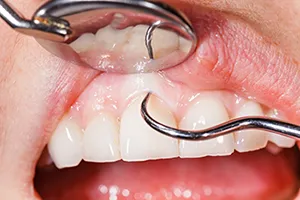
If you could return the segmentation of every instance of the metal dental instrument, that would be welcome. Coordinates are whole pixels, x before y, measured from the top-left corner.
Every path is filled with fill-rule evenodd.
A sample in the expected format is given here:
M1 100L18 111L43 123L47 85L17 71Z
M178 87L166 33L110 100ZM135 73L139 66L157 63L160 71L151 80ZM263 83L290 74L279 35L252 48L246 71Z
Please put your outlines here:
M149 0L144 1L138 0L54 0L46 3L37 9L30 20L25 19L18 14L4 0L0 0L0 16L13 29L21 33L32 36L46 49L57 56L73 62L77 64L85 64L95 69L102 70L100 63L104 63L108 61L93 61L71 48L70 44L76 40L84 33L91 33L96 34L101 29L111 26L116 30L124 30L129 27L134 27L138 25L145 25L150 27L145 34L144 42L148 54L148 58L141 61L137 59L128 64L132 65L143 62L145 66L142 68L142 72L147 71L147 67L151 64L150 60L155 60L161 67L158 69L172 67L182 62L192 54L195 50L197 42L197 38L194 30L190 22L184 14L169 5L157 1ZM188 41L188 50L181 51L176 54L170 56L166 55L162 57L155 57L154 53L155 47L151 44L153 32L158 28L167 30L177 34L182 41ZM125 59L127 61L131 59L120 54L120 59L114 63L109 65L122 65ZM100 52L106 56L112 52ZM122 69L113 68L117 72L122 72ZM105 41L106 37L101 39Z
M206 140L214 138L234 132L249 129L257 129L267 131L278 134L295 139L300 141L300 126L277 120L271 118L263 117L255 117L253 116L238 118L200 131L194 131L182 130L170 127L159 122L152 118L147 110L147 104L152 93L148 93L148 94L143 101L141 107L141 114L146 123L152 128L157 131L167 136L179 139L187 140L196 141Z

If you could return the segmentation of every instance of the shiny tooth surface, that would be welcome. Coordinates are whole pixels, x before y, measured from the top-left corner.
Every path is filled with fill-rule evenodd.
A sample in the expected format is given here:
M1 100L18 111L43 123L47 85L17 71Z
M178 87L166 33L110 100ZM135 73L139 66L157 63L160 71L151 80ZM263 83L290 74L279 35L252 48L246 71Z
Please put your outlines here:
M50 141L48 144L48 150L51 157L55 165L59 168L64 168L76 166L81 162L82 158L82 138L83 134L80 128L72 119L63 118L56 129L51 137Z
M92 48L95 43L96 38L94 34L90 33L86 33L82 35L77 39L69 45L78 53L85 52Z
M265 131L255 130L242 130L244 131L239 131L235 133L235 149L240 152L244 152L257 150L263 148L267 145L267 134ZM235 117L254 116L265 116L261 107L258 103L251 101L247 101L237 112L235 116Z
M120 147L121 151L122 159L126 161L137 161L150 160L164 158L169 158L178 157L179 154L178 149L178 140L165 136L155 131L146 124L142 118L140 113L140 109L141 103L146 94L138 96L128 107L124 112L121 119L120 130ZM149 101L148 108L150 113L154 118L163 123L172 127L176 127L176 123L175 119L173 115L166 104L156 97L152 97Z
M213 97L197 97L188 109L184 117L181 121L179 125L179 129L190 130L199 130L207 128L229 120L229 117L226 109L222 102L217 99ZM202 157L211 155L214 156L229 155L234 152L234 142L233 133L228 135L220 136L220 137L204 141L196 141L198 142L190 141L180 141L180 157Z
M160 58L168 55L177 50L179 46L179 37L176 33L166 30L158 28L159 29L155 29L155 30L153 33L152 45L154 54L154 58Z
M107 50L113 51L114 49L118 49L118 50L122 48L128 40L129 38L129 36L132 30L132 27L129 27L125 29L119 30L116 29L109 25L104 28L98 30L96 34L96 38L97 44L96 44L99 48L103 48Z
M101 113L92 120L87 126L84 133L83 140L83 158L85 161L96 162L111 162L116 161L121 159L119 149L119 125L115 117L108 113Z
M182 37L179 37L179 48L182 52L187 53L189 53L190 50L192 45L192 42Z
M296 142L294 139L290 138L280 135L272 133L268 133L268 137L269 141L270 141L275 144L279 147L284 148L290 148L294 146ZM282 120L277 111L275 110L270 110L267 114L269 117L277 119Z
M154 58L159 58L165 55L167 55L178 49L179 42L179 38L175 33L168 31L160 29L157 29L153 32L152 43ZM141 25L136 25L132 30L128 42L124 47L125 54L127 52L131 55L142 60L144 59L148 59L149 58L147 49L145 45L145 37L147 30L149 26Z

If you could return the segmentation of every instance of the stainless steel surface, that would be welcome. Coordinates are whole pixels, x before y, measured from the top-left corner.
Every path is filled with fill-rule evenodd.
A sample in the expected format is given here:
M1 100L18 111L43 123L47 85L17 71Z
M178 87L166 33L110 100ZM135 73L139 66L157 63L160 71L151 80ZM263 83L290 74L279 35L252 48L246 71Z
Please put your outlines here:
M4 0L0 0L0 15L3 20L12 28L21 33L32 36L59 42L63 42L67 40L70 33L67 23L63 22L59 19L49 17L41 16L32 20L28 20L23 18L7 4Z
M82 65L89 66L98 70L122 73L136 73L157 71L166 68L172 67L179 64L185 60L195 51L197 43L197 37L189 20L179 11L166 4L155 1L127 0L57 0L49 1L40 7L34 14L31 20L22 19L5 1L0 0L0 12L1 16L11 27L20 32L35 37L40 44L46 49L60 58ZM94 33L109 26L113 27L115 31L120 31L124 29L137 26L138 25L150 26L144 37L144 48L148 51L148 56L141 57L133 55L119 55L121 51L115 52L105 49L102 44L98 44L97 48L101 48L96 56L98 60L93 59L88 55L84 55L67 45L72 43L85 33ZM175 33L181 38L188 42L187 48L183 49L178 48L173 52L166 51L157 53L153 47L153 40L152 35L158 29L163 29ZM101 55L117 58L119 60L100 60ZM123 18L117 25L115 17L120 14ZM102 67L103 63L107 63L108 67ZM106 37L102 39L106 42Z
M296 140L300 140L300 126L277 120L271 118L251 116L234 119L224 123L199 131L194 131L182 130L170 127L163 124L159 122L152 118L147 110L147 104L151 94L150 92L145 98L142 103L141 108L141 114L146 123L155 130L167 136L179 139L196 141L199 140L205 140L215 138L224 135L232 133L238 131L250 129L257 129L266 131L278 134L295 139Z
M129 11L146 14L152 18L151 22L147 22L147 24L152 24L158 21L169 22L170 24L169 28L172 28L187 38L192 40L196 40L196 36L193 29L191 24L187 18L180 12L171 7L166 4L161 3L152 1L130 0L54 0L47 3L39 8L37 12L34 14L34 18L38 17L49 16L55 17L67 20L70 24L74 33L73 33L72 37L78 37L78 34L76 32L76 26L72 25L78 23L78 19L76 15L81 13L93 11L98 10L103 10L107 12L116 12Z
M36 18L43 16L50 16L68 21L70 25L72 33L66 43L70 44L83 34L88 32L95 34L99 30L104 29L109 26L113 26L116 31L139 25L149 26L148 32L145 33L144 39L144 43L148 53L148 57L138 57L141 55L125 55L117 50L110 51L101 49L96 49L100 54L115 57L114 61L106 57L104 61L100 59L96 60L81 52L75 52L65 46L55 43L50 43L46 41L38 41L42 46L54 54L67 60L72 60L81 65L87 65L97 70L120 73L136 73L156 71L175 66L183 62L194 53L197 43L197 38L192 26L188 19L179 11L165 4L152 1L130 0L55 0L47 3L38 9L34 16ZM159 56L162 55L154 52L152 36L154 31L160 28L176 33L181 38L190 42L188 51L184 51L178 50L170 55ZM126 23L121 22L116 25L114 15L121 15ZM108 66L102 66L104 62ZM111 40L111 37L106 40Z
M148 55L150 59L154 59L153 51L152 42L153 33L155 29L164 24L160 21L158 21L156 22L149 27L146 33L145 38L145 43L148 53Z

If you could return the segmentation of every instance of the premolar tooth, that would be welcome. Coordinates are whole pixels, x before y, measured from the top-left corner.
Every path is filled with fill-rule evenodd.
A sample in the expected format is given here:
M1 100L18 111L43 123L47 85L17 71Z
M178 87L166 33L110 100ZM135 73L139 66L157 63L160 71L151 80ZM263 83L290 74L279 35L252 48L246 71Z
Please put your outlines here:
M132 27L129 27L125 29L119 29L121 30L116 29L109 25L97 31L99 32L96 33L96 37L97 45L100 47L98 48L103 48L107 50L113 51L115 49L121 49L123 46L127 41L130 33L132 29Z
M82 159L82 132L80 128L72 119L63 118L54 132L48 144L48 150L51 157L53 161L58 168L63 168L77 166Z
M102 113L96 117L88 124L83 137L83 158L85 161L98 162L111 162L115 161L120 160L119 143L119 125L115 117L114 117L108 113Z
M96 38L94 34L90 33L86 33L82 35L78 38L78 39L71 43L70 45L73 49L74 50L78 53L85 52L92 48L93 44L94 45Z
M153 159L178 157L178 142L177 140L163 135L157 132L148 126L144 121L141 116L140 111L141 103L145 95L141 95L130 104L126 110L125 110L121 119L120 132L120 142L122 159L126 161L140 161ZM159 99L153 96L149 101L148 105L148 109L150 113L154 118L163 123L172 127L176 127L176 122L174 117L171 112L163 102Z
M151 42L153 49L154 58L159 58L169 54L178 49L179 42L179 38L177 34L170 31L165 30L157 28L153 33L152 42ZM136 58L143 59L147 59L149 58L147 49L145 45L145 37L147 30L149 26L141 25L136 25L132 30L131 35L128 41L128 44L125 45L124 50L124 51L129 53Z
M275 144L279 147L284 148L290 148L294 146L296 142L294 139L283 136L278 134L270 133L268 135L269 142L270 141ZM270 110L267 114L269 117L281 120L281 118L276 110Z
M181 121L179 127L180 129L193 130L199 130L207 128L229 120L227 111L222 102L215 98L211 97L198 97L195 101L189 108L185 116ZM228 135L220 136L220 137L204 141L193 142L189 141L180 141L180 157L203 157L209 155L231 155L234 151L234 142L233 133Z
M240 152L244 152L256 150L263 148L267 145L267 133L263 131L259 130L242 130L244 131L239 131L235 133L235 149ZM260 105L259 104L252 101L248 101L242 106L238 112L237 112L235 117L254 116L264 116L264 114Z

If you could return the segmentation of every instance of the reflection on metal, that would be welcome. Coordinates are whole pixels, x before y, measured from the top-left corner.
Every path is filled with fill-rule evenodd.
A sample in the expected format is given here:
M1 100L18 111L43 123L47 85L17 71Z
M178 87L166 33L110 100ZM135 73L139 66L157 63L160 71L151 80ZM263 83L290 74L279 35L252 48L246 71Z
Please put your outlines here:
M178 10L164 3L151 1L129 0L55 0L47 2L36 11L31 20L24 19L3 0L0 3L0 16L14 29L24 34L32 36L44 40L38 40L39 43L49 51L62 58L71 57L77 63L86 63L85 59L79 58L73 54L77 53L69 49L62 45L69 44L77 39L84 33L96 33L96 31L109 25L114 25L116 29L121 30L131 26L141 25L139 24L150 26L145 36L145 44L148 51L149 59L151 60L155 59L151 40L153 32L158 28L172 31L185 40L191 42L188 51L180 52L180 55L172 55L173 58L168 58L158 62L158 65L164 66L158 69L175 66L187 59L195 50L197 42L197 38L192 25L185 15ZM117 25L113 24L115 16L122 16L121 22ZM54 42L51 47L48 46L52 42ZM172 60L172 62L167 62L166 60ZM143 69L149 67L147 64ZM90 66L96 69L96 66Z
M257 129L271 132L277 134L292 138L296 140L300 141L300 126L277 120L272 118L262 117L257 117L253 116L237 118L221 124L205 129L198 131L194 131L182 130L170 127L159 122L152 118L147 110L147 104L150 98L151 94L149 92L143 101L141 107L141 114L146 123L152 128L157 131L167 136L179 139L195 141L206 140L218 137L224 135L232 133L238 131L249 129Z

